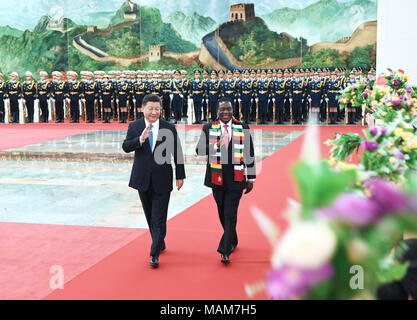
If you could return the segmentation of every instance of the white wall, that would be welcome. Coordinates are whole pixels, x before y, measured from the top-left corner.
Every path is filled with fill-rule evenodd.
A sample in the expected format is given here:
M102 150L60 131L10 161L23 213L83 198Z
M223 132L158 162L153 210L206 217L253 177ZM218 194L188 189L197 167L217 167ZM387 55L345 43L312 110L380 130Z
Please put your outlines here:
M402 69L411 76L411 82L417 85L417 0L378 0L378 22L377 55L377 74L385 72L387 68L398 69Z

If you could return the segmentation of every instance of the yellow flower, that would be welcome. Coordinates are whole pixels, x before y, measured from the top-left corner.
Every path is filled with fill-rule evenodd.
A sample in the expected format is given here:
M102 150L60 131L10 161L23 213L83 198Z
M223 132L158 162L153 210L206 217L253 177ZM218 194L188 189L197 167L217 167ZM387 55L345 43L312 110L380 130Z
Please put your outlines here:
M340 162L339 161L338 166L342 171L355 170L357 167L358 166L354 164L350 164L345 162Z
M389 160L391 164L395 164L397 161L398 160L394 157L390 157Z
M403 132L401 135L401 137L405 140L407 140L413 135L409 132Z
M401 128L396 128L394 131L394 135L399 136L401 136L402 132L403 134L403 129Z
M333 166L337 164L337 162L335 158L331 155L328 161L331 166Z
M382 116L386 117L385 116L388 114L386 112L382 112Z
M375 106L378 105L378 102L375 100L371 102L371 106Z
M325 141L325 145L329 147L333 145L333 141L330 139L329 139Z

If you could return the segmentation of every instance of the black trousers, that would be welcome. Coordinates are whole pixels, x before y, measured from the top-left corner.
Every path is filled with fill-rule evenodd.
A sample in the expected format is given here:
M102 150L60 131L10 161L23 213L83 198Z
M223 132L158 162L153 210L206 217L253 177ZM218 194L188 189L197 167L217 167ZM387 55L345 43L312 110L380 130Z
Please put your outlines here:
M17 97L15 98L10 97L10 102L11 116L12 120L11 118L12 123L19 123L19 102Z
M56 121L64 121L65 114L64 109L64 102L63 100L59 100L57 99L55 103L56 115Z
M25 100L26 104L27 114L27 118L26 122L34 122L34 99L32 98L26 98Z
M4 123L5 121L5 106L4 102L3 97L0 97L0 123Z
M171 192L165 193L157 193L150 187L148 191L144 192L139 191L139 195L145 214L146 218L149 228L152 239L152 243L150 253L151 256L159 256L161 249L164 245L164 241L166 234L167 229L166 227L168 208L170 196Z
M171 100L169 95L163 95L162 98L162 102L164 113L164 119L167 121L169 121L171 117Z
M48 122L49 118L48 101L45 99L39 99L39 107L41 110L41 116L39 120L39 122Z
M231 190L226 187L215 187L211 189L217 205L219 217L222 226L224 231L217 250L219 253L226 254L230 254L232 250L232 246L237 246L238 240L236 229L237 221L237 216L239 203L243 193L243 190Z
M78 98L76 99L70 99L71 113L71 121L78 123L79 121L80 114L79 109L79 102Z
M94 101L95 100L92 100L86 99L86 117L87 121L94 121L95 119Z

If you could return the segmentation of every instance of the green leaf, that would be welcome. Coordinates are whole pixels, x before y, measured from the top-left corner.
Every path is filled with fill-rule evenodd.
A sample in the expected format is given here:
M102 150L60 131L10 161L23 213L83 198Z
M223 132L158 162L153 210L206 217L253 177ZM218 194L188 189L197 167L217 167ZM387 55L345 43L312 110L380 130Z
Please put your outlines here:
M403 279L407 272L410 263L408 262L407 262L403 264L391 264L382 266L378 271L377 274L378 281L381 283L388 283L394 281L399 281Z
M298 184L301 201L306 212L312 209L324 207L330 205L334 199L356 181L356 172L353 170L339 172L332 170L329 164L323 160L316 163L311 163L301 162L294 167L293 172L295 178Z

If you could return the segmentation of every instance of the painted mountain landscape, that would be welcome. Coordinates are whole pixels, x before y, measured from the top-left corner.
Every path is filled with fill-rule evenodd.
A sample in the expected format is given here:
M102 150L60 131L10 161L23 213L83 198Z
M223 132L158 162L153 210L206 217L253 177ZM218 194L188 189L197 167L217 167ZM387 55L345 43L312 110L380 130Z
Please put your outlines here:
M304 0L300 1L278 0L256 0L246 3L220 0L167 2L163 3L155 0L137 1L111 0L107 1L91 0L40 0L35 3L21 0L12 0L0 5L0 67L3 73L15 70L19 73L60 70L72 70L151 69L170 69L179 68L189 70L199 67L242 69L247 68L328 67L369 67L375 64L377 16L377 0Z

